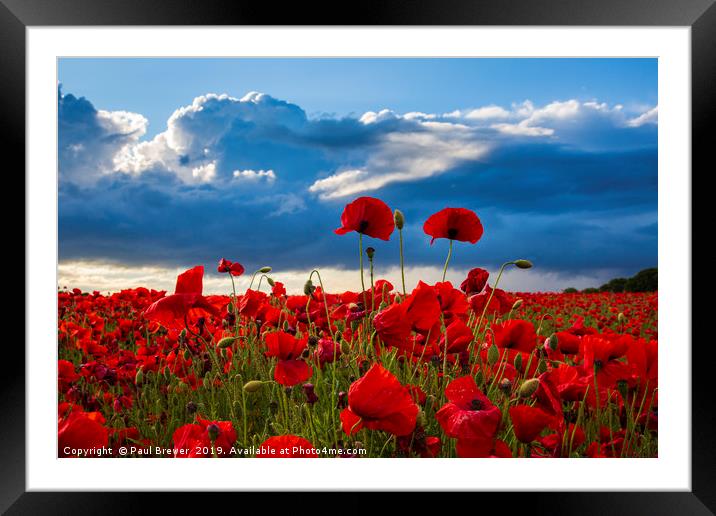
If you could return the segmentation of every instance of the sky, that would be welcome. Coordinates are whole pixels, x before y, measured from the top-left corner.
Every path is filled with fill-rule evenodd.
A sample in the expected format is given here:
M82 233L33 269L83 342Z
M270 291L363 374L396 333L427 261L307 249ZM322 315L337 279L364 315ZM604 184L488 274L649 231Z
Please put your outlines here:
M657 59L97 59L75 58L58 62L59 285L101 291L141 286L171 290L177 273L198 263L206 266L205 291L225 292L230 283L215 272L220 257L241 262L249 272L269 264L273 277L299 292L313 267L323 269L327 290L359 289L357 235L334 235L344 205L362 195L377 197L406 214L405 249L408 283L440 280L448 242L431 243L421 226L429 215L447 206L472 208L481 219L486 233L476 245L456 243L447 279L459 283L470 268L480 266L495 272L503 262L526 257L536 265L528 271L511 271L500 281L509 290L555 291L568 287L596 286L613 277L626 276L657 264ZM399 278L397 237L388 242L370 240L376 251L376 274L397 283Z

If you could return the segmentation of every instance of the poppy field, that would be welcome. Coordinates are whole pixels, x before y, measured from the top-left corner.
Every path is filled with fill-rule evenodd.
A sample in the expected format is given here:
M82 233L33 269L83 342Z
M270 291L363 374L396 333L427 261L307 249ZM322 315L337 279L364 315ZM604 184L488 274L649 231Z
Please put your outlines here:
M564 457L656 457L658 453L658 368L657 293L547 293L507 292L498 287L504 269L516 268L526 275L534 264L525 257L506 261L495 276L475 266L458 286L444 280L453 254L478 243L484 232L479 218L471 209L446 208L429 217L422 226L432 245L445 246L443 281L406 288L404 276L396 284L374 277L371 238L389 240L400 248L402 271L404 215L376 198L360 197L345 206L336 238L355 238L361 288L358 292L325 291L320 270L309 271L302 295L288 295L278 272L266 266L249 273L239 262L221 258L216 269L226 276L226 295L203 295L204 266L198 265L179 275L173 293L138 287L106 295L70 290L58 291L58 457L356 458L431 457L557 458ZM251 274L250 288L237 293L235 277Z

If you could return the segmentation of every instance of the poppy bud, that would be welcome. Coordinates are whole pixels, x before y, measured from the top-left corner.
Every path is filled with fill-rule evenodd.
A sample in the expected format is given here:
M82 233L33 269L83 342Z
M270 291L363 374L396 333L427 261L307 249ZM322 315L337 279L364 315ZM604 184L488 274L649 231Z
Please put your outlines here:
M520 372L522 372L522 356L519 354L518 353L515 357L514 362L514 367Z
M229 336L221 339L217 344L217 348L222 349L226 348L232 345L237 339L237 338L233 336Z
M367 256L371 261L373 258L375 253L375 249L372 247L367 247L365 251Z
M244 392L251 393L255 392L259 390L263 384L263 382L258 380L251 380L244 384L243 388Z
M493 343L490 347L488 351L487 360L489 365L493 365L498 362L499 358L499 350L496 345L496 344Z
M515 310L519 308L523 303L523 299L517 299L513 305L511 310Z
M308 296L312 296L313 292L315 289L311 280L309 278L304 285L304 294Z
M268 284L272 287L276 286L275 285L275 283L273 279L269 277L266 277Z
M475 377L475 381L478 387L482 386L484 382L484 376L482 370L480 370L476 373Z
M511 392L512 386L512 382L507 378L503 378L500 383L499 386L500 390L506 395L507 395Z
M405 222L403 213L399 210L397 208L394 212L394 223L398 230L402 230L404 226L404 222Z
M207 432L209 437L212 442L214 442L218 436L220 432L218 425L212 423L212 424L208 425L207 428Z
M190 349L186 349L183 354L184 361L185 360L189 360L191 357L191 352L188 350Z
M197 410L197 406L193 401L189 401L186 405L186 411L190 414L192 414L196 412Z
M419 410L416 420L418 425L422 427L423 427L427 426L428 422L427 417L424 411L423 410Z
M261 268L257 271L263 274L266 274L272 271L272 268L269 266L265 266Z
M533 378L524 382L523 382L519 390L519 395L523 398L527 398L536 392L539 386L540 382L538 378Z
M318 398L314 391L314 385L310 383L305 383L302 387L305 395L307 403L312 405L318 401Z
M136 385L140 385L143 383L144 375L142 370L140 369L138 369L135 378L135 383Z
M623 399L626 399L628 389L628 385L626 381L622 379L617 381L617 388Z
M541 374L547 371L547 362L544 360L540 360L538 363L537 368L537 372Z
M533 264L528 260L524 259L520 259L513 262L516 267L523 269L527 269L532 268Z
M620 324L624 324L626 320L626 318L623 312L620 312L618 315L617 319Z
M554 332L548 339L548 343L551 350L556 351L558 347L558 337Z

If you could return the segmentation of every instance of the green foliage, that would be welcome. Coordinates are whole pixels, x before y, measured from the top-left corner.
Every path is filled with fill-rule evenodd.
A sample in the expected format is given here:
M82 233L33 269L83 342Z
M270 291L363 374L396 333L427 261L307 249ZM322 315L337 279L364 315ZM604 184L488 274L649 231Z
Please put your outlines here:
M589 287L582 290L582 293L592 294L593 293L598 293L599 291L599 289L593 287Z
M576 288L572 287L569 287L563 290L564 293L570 293L568 294L574 293L578 293L578 291Z
M600 292L612 292L616 293L623 292L626 284L629 280L626 278L615 278L599 287Z
M645 269L639 272L627 281L625 285L624 290L628 292L652 292L658 290L658 268L648 268L650 269Z

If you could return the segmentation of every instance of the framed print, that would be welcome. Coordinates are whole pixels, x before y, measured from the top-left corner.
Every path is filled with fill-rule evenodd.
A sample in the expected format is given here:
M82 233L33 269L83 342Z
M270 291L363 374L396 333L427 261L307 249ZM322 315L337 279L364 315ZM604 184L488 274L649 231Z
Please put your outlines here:
M463 2L377 9L323 23L216 2L195 7L163 4L11 2L1 5L5 120L14 130L4 144L12 156L23 146L26 191L25 350L8 348L4 412L14 424L2 426L3 506L10 513L44 512L58 506L88 511L123 512L138 491L352 491L435 491L530 492L513 498L526 511L541 499L557 512L711 513L714 507L710 351L692 337L692 185L693 170L707 166L707 128L713 121L715 7L711 1L624 3L509 2L487 6Z

